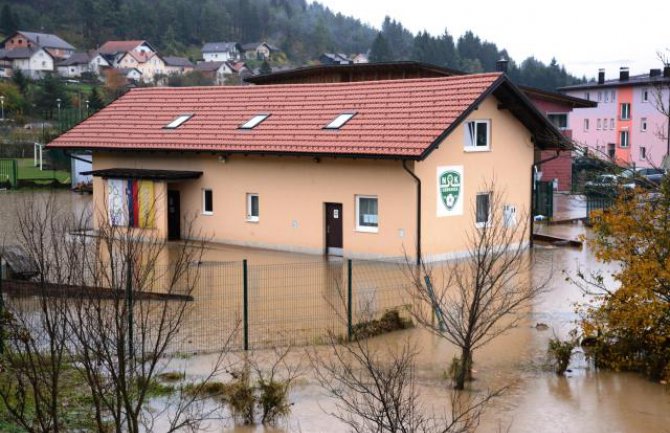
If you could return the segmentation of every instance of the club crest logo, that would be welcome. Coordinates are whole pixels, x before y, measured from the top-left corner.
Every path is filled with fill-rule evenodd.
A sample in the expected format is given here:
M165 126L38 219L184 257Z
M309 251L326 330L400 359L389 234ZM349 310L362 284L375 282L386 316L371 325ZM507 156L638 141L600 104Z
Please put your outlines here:
M448 211L452 211L458 202L461 192L461 175L459 172L450 170L442 173L439 179L440 195L443 203Z

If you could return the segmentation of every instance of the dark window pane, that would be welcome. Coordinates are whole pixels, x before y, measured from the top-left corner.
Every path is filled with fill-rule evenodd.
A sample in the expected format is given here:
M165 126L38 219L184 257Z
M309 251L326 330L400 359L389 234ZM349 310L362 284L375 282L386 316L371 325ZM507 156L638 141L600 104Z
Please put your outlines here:
M476 223L484 223L488 222L489 218L489 210L490 202L489 204L490 194L478 194L476 197Z
M205 190L204 193L204 211L207 212L213 212L213 198L212 191L210 190Z
M250 212L251 210L250 216L257 217L259 217L259 198L257 195L253 195L251 196L250 197L250 208L251 206Z
M476 137L477 141L476 142L476 146L480 147L486 147L488 144L488 124L484 122L481 122L476 125L477 130Z
M378 202L376 198L369 198L359 197L359 226L366 227L378 227Z

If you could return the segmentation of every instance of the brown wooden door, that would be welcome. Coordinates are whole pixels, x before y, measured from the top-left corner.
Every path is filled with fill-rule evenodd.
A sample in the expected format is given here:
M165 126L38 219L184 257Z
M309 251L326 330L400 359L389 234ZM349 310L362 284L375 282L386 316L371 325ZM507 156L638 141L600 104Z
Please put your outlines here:
M168 190L168 240L176 240L180 239L180 195L179 191L173 190Z
M342 256L343 252L343 244L342 203L326 203L326 253L328 254Z

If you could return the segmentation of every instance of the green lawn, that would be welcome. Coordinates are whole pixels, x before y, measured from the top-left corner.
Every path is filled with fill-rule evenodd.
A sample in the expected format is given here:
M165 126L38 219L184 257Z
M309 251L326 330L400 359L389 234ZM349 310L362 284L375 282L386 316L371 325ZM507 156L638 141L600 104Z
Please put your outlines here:
M40 170L39 167L35 167L33 158L24 158L20 159L17 159L18 171L18 180L48 180L55 179L61 183L65 183L70 182L70 175L69 171L61 170Z

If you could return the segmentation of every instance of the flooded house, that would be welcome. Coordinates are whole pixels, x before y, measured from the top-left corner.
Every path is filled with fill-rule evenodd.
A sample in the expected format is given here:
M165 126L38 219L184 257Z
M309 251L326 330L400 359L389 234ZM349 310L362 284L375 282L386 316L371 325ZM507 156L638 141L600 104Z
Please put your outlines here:
M105 218L114 225L140 227L159 236L177 240L183 235L184 222L193 219L195 231L213 241L236 245L359 258L423 257L431 261L461 256L466 249L466 232L489 223L491 186L504 193L507 222L514 223L517 215L530 215L533 167L541 152L566 146L563 135L502 72L445 77L333 83L134 89L50 143L47 147L93 152L94 200L98 219Z

